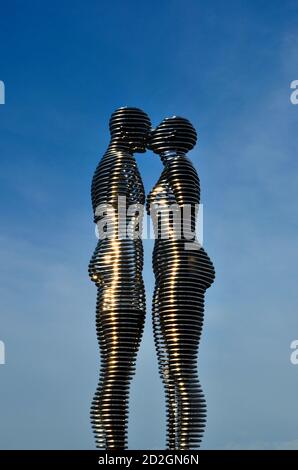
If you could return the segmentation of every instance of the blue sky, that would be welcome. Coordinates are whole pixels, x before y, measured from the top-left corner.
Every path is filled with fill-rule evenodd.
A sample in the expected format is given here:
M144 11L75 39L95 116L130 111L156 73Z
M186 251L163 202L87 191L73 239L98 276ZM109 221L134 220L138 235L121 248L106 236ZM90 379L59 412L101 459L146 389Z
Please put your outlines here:
M88 279L87 265L95 244L90 197L90 183L93 172L109 141L108 120L113 109L125 105L142 107L150 116L154 125L167 116L178 114L189 118L198 130L199 142L190 155L200 175L204 208L204 245L216 267L217 277L206 298L206 320L200 352L199 369L208 404L208 422L203 448L298 448L297 411L298 366L290 364L290 342L298 337L297 294L297 197L298 193L297 142L298 108L290 103L290 83L298 78L298 1L216 1L172 0L143 2L131 1L56 1L47 2L6 0L0 3L0 79L6 84L6 104L0 106L0 202L1 206L0 259L0 338L6 345L6 365L0 365L0 446L4 449L94 448L89 421L89 406L97 382L98 358L94 318L96 292ZM132 386L129 443L130 448L163 448L165 431L163 393L157 370L150 320L150 302L154 281L151 269L152 242L145 241L145 276L148 300L147 323L138 362L137 373ZM156 156L149 152L137 157L147 193L155 183L161 171L161 164Z

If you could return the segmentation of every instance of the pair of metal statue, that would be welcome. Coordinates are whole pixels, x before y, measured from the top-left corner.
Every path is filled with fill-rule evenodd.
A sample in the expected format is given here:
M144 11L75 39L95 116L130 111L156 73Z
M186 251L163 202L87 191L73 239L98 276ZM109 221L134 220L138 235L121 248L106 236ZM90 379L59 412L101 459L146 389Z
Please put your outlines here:
M135 152L144 152L147 148L160 155L164 168L157 183L147 198L147 211L152 217L155 235L155 243L153 255L153 267L156 281L152 309L154 335L160 373L165 388L167 412L167 448L173 450L195 449L199 447L206 423L206 404L197 373L197 357L204 316L204 297L206 289L212 284L215 274L212 262L195 237L189 245L189 233L195 233L198 207L200 200L200 184L196 170L186 155L196 144L197 134L191 123L186 119L179 117L166 118L153 130L149 118L141 109L124 107L117 110L112 114L110 121L111 140L107 150L97 167L92 182L92 200L95 223L100 224L105 216L105 236L100 238L89 265L89 273L97 288L96 325L101 357L101 369L99 383L91 407L91 419L97 447L103 449L125 449L127 445L127 428L129 405L129 390L144 327L146 309L144 284L142 276L143 256L140 209L119 222L119 197L125 198L127 206L143 207L145 203L144 187L134 156ZM190 217L162 217L163 210L169 215L169 206L174 206L182 211L190 208ZM127 230L127 237L118 235L123 228ZM177 224L180 231L177 237Z

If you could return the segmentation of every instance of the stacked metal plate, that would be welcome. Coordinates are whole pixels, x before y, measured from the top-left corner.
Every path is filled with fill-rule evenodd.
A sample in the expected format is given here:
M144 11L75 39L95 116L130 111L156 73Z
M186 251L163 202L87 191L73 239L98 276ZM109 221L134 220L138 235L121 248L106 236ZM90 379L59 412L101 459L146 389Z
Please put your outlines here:
M89 265L89 275L98 288L96 311L96 325L101 357L101 368L99 382L91 407L91 420L97 447L104 449L125 449L127 445L127 432L129 389L131 380L135 370L136 358L143 331L145 315L145 293L142 275L143 263L143 250L141 238L140 214L131 213L129 217L119 218L119 212L123 209L119 205L144 204L145 200L143 185L133 153L145 151L146 138L151 125L148 116L142 111L136 108L120 108L113 113L110 120L111 143L95 171L92 183L92 199L95 223L100 227L100 238Z
M174 116L163 121L150 135L148 147L160 156L164 164L164 169L159 180L147 198L147 210L153 218L156 239L153 256L153 265L156 281L153 303L153 326L160 372L165 388L167 408L167 448L172 449L194 449L199 447L205 427L206 417L206 404L198 377L197 368L198 352L204 317L204 299L206 290L212 283L215 277L214 267L207 254L197 241L195 234L198 206L200 199L200 187L198 175L190 160L184 154L195 145L197 136L194 128L188 120Z

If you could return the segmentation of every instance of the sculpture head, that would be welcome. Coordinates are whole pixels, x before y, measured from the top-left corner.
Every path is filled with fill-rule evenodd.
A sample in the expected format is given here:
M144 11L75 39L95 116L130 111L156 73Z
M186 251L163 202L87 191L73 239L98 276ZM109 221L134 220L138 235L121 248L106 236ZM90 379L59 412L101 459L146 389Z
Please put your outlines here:
M158 154L162 154L167 151L173 151L185 153L191 150L195 146L197 139L197 134L195 129L188 119L176 116L170 118L166 118L154 129L150 132L147 144L147 148Z
M145 152L148 135L151 128L151 123L147 114L140 109L131 107L120 107L111 116L109 123L112 143L116 146L124 147L133 152L137 152L141 153Z

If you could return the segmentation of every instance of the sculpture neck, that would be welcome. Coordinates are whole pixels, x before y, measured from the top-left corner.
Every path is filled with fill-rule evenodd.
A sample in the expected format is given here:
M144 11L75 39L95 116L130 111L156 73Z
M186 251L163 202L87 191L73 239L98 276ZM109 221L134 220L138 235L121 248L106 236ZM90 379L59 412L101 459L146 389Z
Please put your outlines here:
M166 151L161 154L160 155L162 161L165 166L175 159L180 158L178 157L182 157L186 156L182 153L180 151L179 153L175 150L170 150Z

